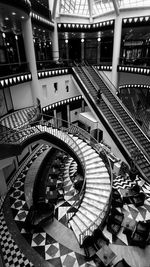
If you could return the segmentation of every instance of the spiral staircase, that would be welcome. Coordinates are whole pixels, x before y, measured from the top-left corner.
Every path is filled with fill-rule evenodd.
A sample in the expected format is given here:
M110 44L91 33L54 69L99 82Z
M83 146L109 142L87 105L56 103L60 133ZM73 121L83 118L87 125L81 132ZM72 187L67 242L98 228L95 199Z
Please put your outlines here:
M111 172L109 172L106 165L103 160L101 156L102 147L95 140L95 146L93 140L90 144L90 139L88 138L86 131L83 136L84 131L75 126L70 126L68 129L63 127L60 129L55 128L52 122L42 120L38 122L33 126L29 125L9 132L9 134L5 134L0 141L6 144L10 144L23 145L31 139L31 137L33 141L35 136L38 141L38 138L42 140L45 135L44 140L48 142L54 142L55 146L57 146L65 149L69 149L72 156L75 156L75 161L77 158L79 163L82 167L84 175L83 184L81 189L78 193L75 201L72 206L68 211L67 218L68 216L68 225L73 231L80 245L81 245L85 236L92 234L93 230L98 227L102 225L105 219L107 212L109 209L109 205L111 194L111 185L112 181ZM50 137L56 138L52 140Z

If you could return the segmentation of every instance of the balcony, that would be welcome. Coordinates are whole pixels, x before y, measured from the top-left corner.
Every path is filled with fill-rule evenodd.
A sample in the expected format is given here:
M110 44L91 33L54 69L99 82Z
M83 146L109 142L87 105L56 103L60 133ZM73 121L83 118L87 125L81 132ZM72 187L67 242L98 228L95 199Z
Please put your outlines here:
M2 64L1 62L0 67L0 77L12 76L18 74L24 73L28 73L30 72L28 63L26 62L21 62L23 63L18 63Z
M51 11L50 11L48 6L48 2L47 0L47 4L44 4L37 0L31 0L32 10L46 18L50 20L51 22L52 20L51 15Z

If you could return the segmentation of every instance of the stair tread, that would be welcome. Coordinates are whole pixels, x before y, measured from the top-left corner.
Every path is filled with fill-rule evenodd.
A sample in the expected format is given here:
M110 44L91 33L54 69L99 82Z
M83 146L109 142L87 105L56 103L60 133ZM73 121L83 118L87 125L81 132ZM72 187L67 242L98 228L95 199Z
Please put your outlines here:
M104 203L98 202L97 200L91 199L87 197L85 197L83 201L84 202L87 204L91 203L90 204L90 205L95 207L99 209L100 210L102 210L104 206Z
M103 178L108 179L109 177L108 171L106 170L105 172L97 173L94 174L94 177L92 173L86 173L86 178L89 179L99 179Z
M95 194L106 197L109 196L110 192L110 190L99 189L91 188L86 188L85 190L85 194L87 192L88 193Z
M101 183L97 184L99 183L95 183L91 184L93 183L90 184L86 183L86 189L90 189L90 188L103 190L110 191L111 189L111 188L110 184L103 184Z
M85 192L84 197L84 198L87 197L94 200L98 200L97 201L102 203L106 203L106 202L108 198L107 197L100 195L96 195L98 194L94 195L94 194L89 192Z
M89 216L88 218L85 213L82 213L82 210L81 212L79 207L78 211L77 211L75 216L79 216L77 217L87 226L91 224L92 220L91 218L90 220Z
M90 164L91 163L87 163L87 168L86 166L87 171L89 169L95 169L93 168L97 169L96 168L105 166L105 164L101 161L96 161L98 162L94 162Z
M90 219L90 220L95 221L97 217L97 214L91 213L91 211L90 211L83 206L81 205L79 209L79 211L83 213L83 215L84 215Z
M89 203L85 202L82 202L81 206L79 207L84 207L86 209L90 212L94 213L95 215L99 215L101 211L102 210L100 210L96 207L90 204L90 201Z
M99 177L93 178L88 178L86 175L86 184L88 185L97 183L95 184L100 185L106 184L104 185L110 185L110 181L109 178L103 178L105 179L101 178L99 180Z
M76 225L77 225L81 232L83 232L87 227L80 218L76 215L74 216L73 216L72 220L75 221Z
M89 174L94 173L99 173L97 172L103 173L101 172L106 172L107 170L105 166L101 166L103 167L99 167L95 169L91 169L87 170L88 175Z

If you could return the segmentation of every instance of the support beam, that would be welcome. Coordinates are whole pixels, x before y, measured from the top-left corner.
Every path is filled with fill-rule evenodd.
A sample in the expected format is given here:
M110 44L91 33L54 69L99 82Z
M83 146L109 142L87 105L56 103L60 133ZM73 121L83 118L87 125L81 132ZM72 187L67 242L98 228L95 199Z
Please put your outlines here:
M93 21L92 15L93 13L93 0L88 0L89 16L90 22L91 24Z
M119 16L120 11L119 13L119 11L118 0L112 0L114 7L116 15L117 16Z
M53 4L52 13L52 19L55 19L56 15L57 6L58 2L58 0L55 0ZM59 1L60 3L60 0Z

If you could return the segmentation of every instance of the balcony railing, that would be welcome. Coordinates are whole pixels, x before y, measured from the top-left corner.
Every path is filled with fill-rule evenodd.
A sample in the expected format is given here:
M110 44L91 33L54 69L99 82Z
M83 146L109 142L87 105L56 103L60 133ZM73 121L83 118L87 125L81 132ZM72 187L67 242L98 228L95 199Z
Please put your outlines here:
M73 66L73 61L71 60L60 60L56 61L52 60L43 60L41 61L36 61L38 71L39 70L47 70L53 68L57 68Z
M2 77L18 74L29 72L30 72L29 68L29 64L26 62L23 62L19 63L10 63L4 64L0 63L0 77Z
M148 57L144 58L146 57L136 58L138 57L133 57L129 59L130 58L120 57L119 65L122 66L128 66L141 67L145 67L143 68L148 67L150 67L150 58Z
M51 21L52 21L51 11L49 9L48 4L48 0L47 2L47 6L41 3L40 2L40 1L35 0L31 0L32 10L41 15L44 17L45 17Z

